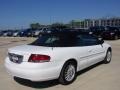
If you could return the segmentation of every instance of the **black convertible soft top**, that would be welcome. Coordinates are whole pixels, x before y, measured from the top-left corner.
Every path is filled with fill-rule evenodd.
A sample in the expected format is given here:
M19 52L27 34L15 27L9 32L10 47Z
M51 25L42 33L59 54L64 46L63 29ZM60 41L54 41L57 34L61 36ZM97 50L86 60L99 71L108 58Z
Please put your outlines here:
M61 35L73 35L82 34L86 34L90 35L89 32L88 32L83 29L66 29L62 30L49 30L45 33L43 34L55 35L55 34L58 35L58 34Z

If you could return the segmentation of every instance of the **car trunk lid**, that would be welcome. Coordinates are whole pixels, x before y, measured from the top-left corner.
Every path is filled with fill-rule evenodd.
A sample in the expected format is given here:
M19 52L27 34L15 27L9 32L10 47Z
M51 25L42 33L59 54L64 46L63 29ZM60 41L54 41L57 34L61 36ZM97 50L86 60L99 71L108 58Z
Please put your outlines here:
M8 58L12 58L13 56L14 60L16 57L18 60L18 57L22 57L22 61L25 62L23 61L28 61L29 58L31 54L46 54L50 51L52 51L52 48L50 47L37 46L29 45L23 45L21 46L17 46L9 49L8 52L8 56L10 57ZM18 61L12 60L16 62ZM13 55L11 56L9 56L9 55Z

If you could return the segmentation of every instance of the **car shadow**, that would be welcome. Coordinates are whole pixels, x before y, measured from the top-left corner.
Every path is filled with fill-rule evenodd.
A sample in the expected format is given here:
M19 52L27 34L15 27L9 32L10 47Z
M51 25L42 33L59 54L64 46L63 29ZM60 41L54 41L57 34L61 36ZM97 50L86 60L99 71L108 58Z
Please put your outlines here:
M34 88L46 88L58 85L58 83L59 85L58 80L52 80L40 82L33 82L29 80L24 79L16 77L14 77L14 80L18 83L22 85Z
M18 83L22 85L34 88L40 88L38 89L43 88L47 88L52 87L58 85L59 85L59 84L58 80L52 80L41 82L33 82L29 80L24 79L16 77L14 77L14 80ZM88 71L89 71L94 68L104 63L102 62L100 62L87 68L78 72L77 75L78 76L83 74Z

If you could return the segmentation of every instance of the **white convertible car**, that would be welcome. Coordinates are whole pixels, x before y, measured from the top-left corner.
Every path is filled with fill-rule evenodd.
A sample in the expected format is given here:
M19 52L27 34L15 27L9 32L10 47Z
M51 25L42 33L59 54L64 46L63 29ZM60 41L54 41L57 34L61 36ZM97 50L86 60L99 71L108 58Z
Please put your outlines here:
M10 75L25 79L27 79L33 81L43 81L55 79L58 79L60 83L65 85L68 84L72 83L75 79L76 77L76 73L81 70L86 68L92 65L102 61L105 63L109 63L111 61L112 53L112 49L110 45L105 43L104 42L103 40L92 35L81 33L74 31L68 31L64 32L63 31L59 32L54 32L46 34L45 34L32 43L27 45L17 46L9 49L8 51L8 55L6 58L5 62L5 66L7 70Z

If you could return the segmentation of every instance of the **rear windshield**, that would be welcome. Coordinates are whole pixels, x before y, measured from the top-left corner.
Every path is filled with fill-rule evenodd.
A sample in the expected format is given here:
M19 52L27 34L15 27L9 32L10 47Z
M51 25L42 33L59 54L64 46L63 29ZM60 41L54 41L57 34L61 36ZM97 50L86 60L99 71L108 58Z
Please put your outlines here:
M44 35L42 36L32 43L30 45L42 46L53 47L64 47L73 46L73 45L75 41L75 36L73 35Z

